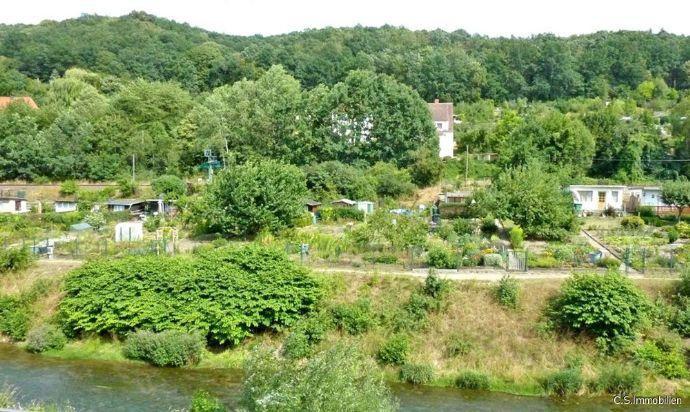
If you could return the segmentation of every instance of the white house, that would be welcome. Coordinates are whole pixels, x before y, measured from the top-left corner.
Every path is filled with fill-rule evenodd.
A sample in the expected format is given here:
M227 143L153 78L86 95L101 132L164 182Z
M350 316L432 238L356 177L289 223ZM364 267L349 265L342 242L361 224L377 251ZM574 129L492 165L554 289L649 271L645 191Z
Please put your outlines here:
M623 211L623 196L627 186L617 185L572 185L568 188L572 195L576 210L585 213L600 213L604 211L608 208L612 208L617 211Z
M76 199L68 199L64 198L60 199L54 201L54 210L56 213L60 213L73 212L77 211L78 205Z
M439 136L439 156L442 158L452 158L454 155L454 148L455 146L453 130L454 126L453 105L452 103L442 103L437 99L432 103L428 103L429 109L431 113L433 121Z
M15 214L22 213L26 213L30 211L28 204L27 199L19 197L0 197L0 213L10 213Z
M663 207L668 206L665 202L661 194L662 190L659 186L641 186L637 187L629 187L628 191L631 201L635 202L639 206Z

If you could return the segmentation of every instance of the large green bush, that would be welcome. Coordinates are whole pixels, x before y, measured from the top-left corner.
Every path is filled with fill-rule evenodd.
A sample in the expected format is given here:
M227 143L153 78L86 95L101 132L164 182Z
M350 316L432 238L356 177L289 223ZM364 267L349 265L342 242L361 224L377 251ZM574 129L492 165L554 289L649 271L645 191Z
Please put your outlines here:
M245 364L245 377L241 402L242 407L250 411L343 411L360 412L379 411L383 412L397 410L396 405L389 390L376 366L369 358L352 347L341 345L336 345L304 361L295 361L276 357L273 350L260 348L251 354Z
M280 330L295 323L301 316L311 311L321 296L320 284L302 268L290 261L284 252L255 245L240 247L226 247L201 251L191 257L131 257L119 260L99 260L90 262L70 274L65 281L65 296L60 305L59 317L65 329L74 333L111 333L124 334L140 329L159 331L178 329L201 332L213 344L236 344L255 332L267 329Z
M649 309L650 305L644 294L628 279L617 273L610 273L605 275L593 274L576 274L565 282L561 288L560 294L551 302L548 312L552 320L562 327L575 332L585 332L596 338L610 350L622 340L633 338Z
M53 325L45 324L47 325L42 325L29 331L26 337L26 349L30 352L38 353L55 349L62 349L66 343L66 338L64 334L60 329Z
M30 319L28 306L24 300L19 297L11 296L0 296L0 333L9 337L14 340L23 340L28 332Z
M156 366L160 366L179 367L187 365L196 365L201 359L202 353L204 346L204 337L194 333L191 334L174 330L169 330L158 333L147 331L138 331L128 336L123 349L124 356L129 359L146 361Z
M284 228L293 226L296 220L302 216L304 209L303 202L307 195L305 176L297 167L266 159L261 161L230 167L217 174L212 183L208 186L202 198L194 205L192 219L202 231L216 232L232 236L245 236L257 234L262 230L277 231Z

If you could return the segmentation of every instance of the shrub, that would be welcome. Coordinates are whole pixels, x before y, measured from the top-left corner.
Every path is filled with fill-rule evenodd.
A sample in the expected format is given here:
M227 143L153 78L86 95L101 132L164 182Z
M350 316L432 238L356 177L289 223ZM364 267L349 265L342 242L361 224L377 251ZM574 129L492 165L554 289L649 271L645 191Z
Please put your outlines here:
M489 377L485 374L477 371L469 370L461 372L455 380L455 386L461 389L480 390L488 390L490 387L490 381Z
M671 227L667 232L667 235L669 243L674 243L678 240L679 236L679 232L678 231L675 227Z
M375 183L375 189L378 196L383 197L397 198L401 196L409 195L413 193L416 187L411 181L411 177L409 171L405 169L399 169L392 163L378 162L369 169L369 173L372 177Z
M321 285L307 271L290 260L284 251L253 244L239 247L232 246L198 251L192 256L165 257L153 256L129 257L117 260L107 259L91 261L68 275L65 280L66 295L60 303L59 318L64 330L76 333L107 333L124 334L139 329L158 331L173 329L196 331L218 344L235 344L259 330L281 330L291 325L314 308L322 294Z
M66 180L60 184L59 190L59 194L62 196L70 196L74 195L78 192L79 188L75 180Z
M194 395L191 403L190 410L192 412L224 412L227 410L221 402L217 399L211 396L208 392L202 390L198 390Z
M28 247L21 247L17 248L13 247L9 247L2 250L0 250L0 273L14 271L22 270L30 266L34 258Z
M371 360L353 347L340 344L319 353L305 361L276 358L272 350L261 347L252 352L245 363L243 389L240 405L244 411L374 411L391 412L396 409L396 404L381 374Z
M484 266L495 267L503 267L504 263L503 261L503 257L499 254L495 253L490 253L482 256L482 261Z
M130 197L136 194L138 189L137 183L133 181L129 178L120 178L117 182L119 192L121 197L125 198Z
M410 345L408 337L399 333L388 339L377 351L377 359L384 364L388 364L401 365L405 363L410 349Z
M448 339L445 346L445 355L450 358L461 356L468 354L473 347L472 343L468 341L457 335L451 335Z
M656 217L656 214L654 208L650 206L640 206L637 211L640 217Z
M634 355L637 362L644 367L651 370L656 373L670 379L677 378L684 378L688 376L688 372L683 354L681 352L680 348L676 347L663 347L658 342L646 341L636 350Z
M680 297L690 298L690 271L686 271L681 274L680 280L676 286L676 292Z
M371 328L375 322L371 308L370 300L366 299L360 299L352 304L340 304L332 309L333 320L336 327L352 335L357 335L365 332Z
M28 306L24 300L20 298L12 296L0 296L0 333L7 336L16 341L23 340L28 332L30 319Z
M498 227L495 222L495 218L492 216L487 216L481 220L481 224L480 228L483 235L488 236L498 233Z
M177 176L171 175L163 175L151 181L151 187L154 192L154 195L162 197L167 200L175 200L185 195L187 191L187 186L185 182Z
M333 208L335 220L343 220L360 221L364 221L365 214L363 211L353 207L337 207Z
M363 260L371 263L388 264L392 264L396 263L398 259L396 255L388 253L370 253L363 255Z
M606 268L610 270L616 270L620 268L621 262L617 259L613 257L608 256L601 259L596 264L600 267Z
M542 379L541 384L546 392L552 395L563 397L575 394L582 388L583 380L580 370L576 368L568 368L548 375Z
M453 250L447 247L439 245L436 245L431 247L427 253L427 264L431 267L443 269L452 269L457 268L458 264L458 260L457 255Z
M631 229L633 230L642 228L644 225L644 221L641 217L632 215L634 216L628 216L624 217L621 221L621 226L626 229Z
M400 370L399 376L401 381L413 384L415 385L426 384L430 382L434 379L434 370L432 365L426 364L404 364Z
M441 279L438 275L434 270L430 270L425 280L422 290L424 294L431 297L435 299L441 299L447 294L450 289L450 282L446 279Z
M29 331L26 337L26 348L29 352L38 353L50 350L58 350L63 348L66 343L66 338L64 334L60 329L53 325L42 325Z
M645 296L630 280L617 273L611 273L606 275L588 274L576 274L565 282L561 288L560 294L553 299L549 306L548 312L552 320L563 328L577 332L585 332L603 341L610 350L621 340L632 338L649 310L650 305Z
M536 256L531 253L528 257L528 266L535 268L552 268L559 267L562 263L553 256Z
M524 241L524 233L523 229L518 226L513 226L509 232L510 241L513 249L521 249Z
M687 302L684 298L683 306L674 312L669 321L670 327L683 337L690 337L690 302Z
M504 275L495 288L495 296L499 304L505 307L513 309L517 308L519 299L520 287L518 281L508 275Z
M453 221L453 228L454 232L458 235L473 234L475 230L475 225L473 221L469 219L458 218Z
M123 349L123 353L126 358L145 361L156 366L162 366L179 367L187 365L195 365L200 361L202 352L204 346L203 337L197 334L190 334L179 331L171 330L158 333L147 331L138 331L128 336Z
M308 337L300 331L295 331L288 335L283 344L282 351L283 356L292 359L298 359L303 358L309 355L311 351L311 346Z
M615 365L604 369L600 372L593 385L596 390L603 391L612 394L617 394L623 392L631 393L640 389L642 381L642 371L633 367L624 367L617 365Z
M93 227L94 230L99 230L106 225L106 218L102 213L98 212L92 212L85 216L84 221L86 223Z

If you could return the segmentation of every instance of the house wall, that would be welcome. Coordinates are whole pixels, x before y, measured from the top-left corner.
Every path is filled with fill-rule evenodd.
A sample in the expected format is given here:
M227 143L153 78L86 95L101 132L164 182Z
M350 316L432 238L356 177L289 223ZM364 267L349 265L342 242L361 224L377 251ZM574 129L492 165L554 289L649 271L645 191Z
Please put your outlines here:
M77 210L77 204L74 202L64 202L56 201L54 204L54 211L57 213L73 212Z
M654 207L659 206L666 206L666 204L663 200L660 190L643 190L641 200L641 206L652 206Z
M361 201L356 203L356 207L359 211L360 210L366 214L372 214L374 210L374 206L373 202L363 201Z
M441 158L452 157L454 156L454 139L453 132L439 132L439 155Z
M583 212L603 212L607 207L612 207L617 210L623 210L623 195L626 188L620 187L594 186L571 186L570 190L573 195L574 201L580 204Z
M29 212L28 202L25 200L21 200L19 210L17 210L16 204L16 200L0 200L0 213L25 213Z

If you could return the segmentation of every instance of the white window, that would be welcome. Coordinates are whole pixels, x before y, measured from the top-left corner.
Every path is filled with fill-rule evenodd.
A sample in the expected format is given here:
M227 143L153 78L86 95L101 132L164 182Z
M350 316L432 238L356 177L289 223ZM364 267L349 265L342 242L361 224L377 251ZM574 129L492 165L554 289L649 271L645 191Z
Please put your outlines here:
M613 201L615 203L619 202L618 201L618 191L613 191L611 192Z
M581 191L579 192L581 201L584 203L592 202L593 196L593 191Z

